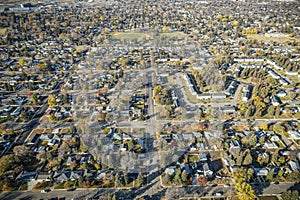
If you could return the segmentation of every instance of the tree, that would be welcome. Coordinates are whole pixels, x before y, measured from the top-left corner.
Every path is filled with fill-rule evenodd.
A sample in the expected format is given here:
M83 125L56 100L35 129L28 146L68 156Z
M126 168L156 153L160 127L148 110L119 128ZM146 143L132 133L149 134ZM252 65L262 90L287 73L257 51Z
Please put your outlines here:
M128 141L128 149L129 151L133 150L134 146L134 140L132 139Z
M287 181L294 182L295 180L295 182L300 180L300 171L293 171L293 172L288 174L286 177Z
M19 60L19 64L22 68L24 65L24 58L20 58Z
M233 171L232 176L235 180L237 182L249 182L253 174L249 169L252 169L250 168L247 170L246 168L240 167L242 168L238 168Z
M243 165L248 165L252 164L252 157L250 151L248 150L249 151L245 151L244 155L246 156L244 156Z
M281 113L280 109L281 110L280 106L276 106L275 112L275 116L278 117L280 116L280 111Z
M56 99L54 95L49 95L48 100L48 105L51 106L57 105Z
M19 164L18 163L16 159L15 155L9 154L10 155L5 155L0 158L0 175L1 175L5 172L9 170L13 169L15 164Z
M124 185L123 178L118 172L115 177L115 186L118 187L122 187Z
M181 174L181 170L180 169L176 169L175 172L174 178L173 179L173 183L176 184L181 184L182 183Z
M273 131L277 134L284 134L286 132L285 127L279 124L275 124L273 127Z
M104 114L102 110L99 110L99 116L98 121L100 122L105 121L106 116L105 112Z
M162 32L167 33L169 29L168 28L167 26L163 26L162 31Z
M20 146L15 146L13 150L14 154L18 155L16 156L22 156L20 157L25 156L29 153L29 149L24 145L18 145Z
M168 173L164 173L166 174L162 176L162 180L163 184L169 184L170 180L170 177Z
M235 186L237 197L238 195L239 200L253 200L255 198L255 194L253 189L252 189L251 185L246 183L242 183L238 182Z
M181 179L183 183L187 183L188 179L187 178L187 174L186 170L183 170L181 174Z
M207 179L206 181L205 177L201 176L199 176L197 182L198 180L198 184L201 185L206 185L207 183Z
M36 94L32 94L31 99L32 97L32 104L36 105L38 102L38 98Z
M111 193L108 193L107 199L110 200L112 200Z
M129 178L127 173L125 173L124 176L124 181L125 185L128 185L129 183Z
M268 173L266 177L266 179L268 182L272 182L273 180L274 172L274 168L272 168Z
M268 129L268 124L266 123L264 124L263 124L260 126L258 127L262 130L267 131Z
M139 172L137 179L136 178L136 183L138 187L143 186L145 183L144 177L141 172L140 174Z
M299 198L299 194L297 190L292 191L290 190L281 194L281 199L284 200L298 200Z

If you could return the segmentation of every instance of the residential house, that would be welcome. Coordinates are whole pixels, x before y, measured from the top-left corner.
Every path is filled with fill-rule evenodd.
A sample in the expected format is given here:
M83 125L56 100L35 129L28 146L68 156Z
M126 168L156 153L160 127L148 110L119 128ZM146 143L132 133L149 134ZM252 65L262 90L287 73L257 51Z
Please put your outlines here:
M38 176L38 172L32 172L22 171L16 178L17 181L24 182L22 183L28 182L32 180L36 180L37 176Z
M300 134L298 130L292 130L288 131L288 133L292 139L296 140L300 140Z
M277 143L271 142L267 142L266 144L265 142L265 147L268 149L275 149L279 147L275 144Z
M211 170L210 166L206 161L203 165L203 168L204 176L209 177L213 175L213 171Z

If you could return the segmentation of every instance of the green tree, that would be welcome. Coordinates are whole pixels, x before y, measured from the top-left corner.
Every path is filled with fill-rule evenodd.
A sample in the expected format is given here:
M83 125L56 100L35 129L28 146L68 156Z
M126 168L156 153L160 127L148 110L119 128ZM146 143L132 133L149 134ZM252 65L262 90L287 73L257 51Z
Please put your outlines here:
M188 179L187 177L187 173L186 170L183 170L181 174L181 179L183 183L187 183Z
M173 179L173 183L176 184L182 184L181 174L181 170L180 169L176 169L175 172L174 178Z
M275 168L271 169L268 173L266 177L266 179L268 182L272 182L274 178L273 179L274 173L274 169Z
M251 169L250 167L248 171L246 168L241 167L236 169L232 172L232 176L236 182L249 182L251 178L253 175L253 169L251 172L250 169Z
M32 94L31 99L32 97L32 104L36 105L38 102L38 98L36 94Z
M275 124L273 127L273 131L277 134L284 134L286 132L285 127L279 124Z
M139 174L136 180L136 183L138 187L143 186L145 184L145 180L143 175L141 174L143 173L139 173Z
M134 146L134 141L132 138L130 141L129 139L127 146L128 144L128 149L129 151L133 150Z

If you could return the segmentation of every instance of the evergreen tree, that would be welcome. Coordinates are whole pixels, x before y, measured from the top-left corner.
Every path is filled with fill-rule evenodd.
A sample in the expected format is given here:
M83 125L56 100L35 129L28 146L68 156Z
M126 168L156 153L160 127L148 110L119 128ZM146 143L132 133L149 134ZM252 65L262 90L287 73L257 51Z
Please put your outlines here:
M183 170L181 174L181 178L183 183L187 183L188 179L187 177L187 173L186 170Z
M273 180L274 173L274 169L275 168L271 169L268 173L266 177L266 179L268 182L272 182Z
M145 183L144 177L141 172L140 174L139 172L138 178L137 176L136 182L138 187L143 186Z

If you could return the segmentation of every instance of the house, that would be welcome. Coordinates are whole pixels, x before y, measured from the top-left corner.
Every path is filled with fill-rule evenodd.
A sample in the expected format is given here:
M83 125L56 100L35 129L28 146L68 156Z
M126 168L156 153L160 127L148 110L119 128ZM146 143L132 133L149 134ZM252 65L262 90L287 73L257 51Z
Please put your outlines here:
M39 173L36 179L38 181L50 181L50 176L52 175L48 172L39 172Z
M48 146L53 146L58 145L58 140L54 139L52 139L48 142Z
M298 130L292 130L288 131L288 133L292 139L296 140L300 140L300 134Z
M230 143L230 148L240 148L240 145L238 141L236 140L232 140Z
M40 140L45 141L49 141L53 138L54 134L41 134L40 136Z
M84 171L72 171L70 174L70 175L69 179L72 180L76 180L80 178L81 176L82 178L83 172Z
M211 98L214 99L226 99L226 94L220 93L215 93L211 95Z
M291 169L294 171L300 170L300 167L298 162L291 160L290 160L289 164Z
M267 168L254 168L254 170L257 176L267 176L267 175L269 171Z
M38 172L32 172L22 171L16 178L16 180L21 182L23 183L28 182L32 180L36 180L37 176L38 176Z
M298 72L296 71L285 71L285 74L291 76L298 76Z
M62 171L58 172L55 172L53 176L53 179L56 181L68 181L71 174L69 171Z
M282 77L280 75L273 70L269 68L267 71L269 75L270 75L275 79L279 79Z
M283 90L279 90L276 95L278 97L285 97L287 95L285 91Z
M281 77L279 80L279 83L282 85L289 85L290 84L289 81L288 81L285 79Z
M100 180L104 178L108 175L112 173L111 172L110 170L99 170L101 171L97 171L96 179Z
M273 106L277 106L281 104L279 103L281 103L279 98L276 96L271 96L270 100L271 98L271 102Z
M250 93L248 92L243 92L242 97L242 101L248 101L248 100L250 97Z
M213 175L213 172L210 167L208 163L207 162L203 164L203 168L204 176L209 177Z
M71 163L76 161L76 157L74 156L69 156L66 162L66 165L69 166L71 165Z
M222 108L222 111L225 113L234 113L236 110L234 106L230 106L232 107L226 107Z
M200 152L199 155L199 160L205 162L207 161L207 154L203 152Z
M265 147L269 149L274 149L279 147L273 142L267 142L266 144L265 142Z
M27 144L32 145L38 145L36 144L40 141L39 140L40 135L38 134L34 134L31 138Z
M280 141L280 139L278 135L272 135L270 139L272 142Z
M173 175L176 169L176 166L170 166L165 169L165 173L169 175Z
M197 97L197 99L202 100L211 99L211 94L198 94Z

